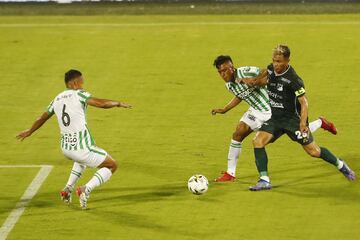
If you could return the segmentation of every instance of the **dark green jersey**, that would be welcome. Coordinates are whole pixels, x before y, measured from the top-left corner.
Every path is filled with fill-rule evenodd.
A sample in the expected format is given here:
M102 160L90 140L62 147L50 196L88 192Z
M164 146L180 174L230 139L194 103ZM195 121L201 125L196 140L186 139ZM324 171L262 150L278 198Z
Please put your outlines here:
M267 69L269 74L268 80L267 87L272 113L275 116L293 116L300 117L300 113L301 107L297 97L303 96L305 94L305 90L303 81L296 73L292 66L289 65L288 69L284 73L276 75L272 64L270 64Z

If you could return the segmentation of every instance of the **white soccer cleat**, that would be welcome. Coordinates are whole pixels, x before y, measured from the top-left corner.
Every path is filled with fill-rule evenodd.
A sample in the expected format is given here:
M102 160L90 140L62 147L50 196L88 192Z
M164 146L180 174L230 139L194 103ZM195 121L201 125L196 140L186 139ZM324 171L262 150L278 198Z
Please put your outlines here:
M79 197L80 206L83 210L87 209L87 202L89 198L89 194L86 194L86 190L85 192L86 187L85 186L81 186L77 188L76 192Z

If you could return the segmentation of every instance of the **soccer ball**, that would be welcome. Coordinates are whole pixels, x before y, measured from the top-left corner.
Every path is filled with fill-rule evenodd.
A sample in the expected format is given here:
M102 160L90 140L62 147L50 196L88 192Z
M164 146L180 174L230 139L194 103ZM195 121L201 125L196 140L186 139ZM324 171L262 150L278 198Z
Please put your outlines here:
M199 174L191 177L190 178L188 181L188 187L189 191L193 193L193 194L200 195L204 193L208 190L208 186L209 184L207 178L204 176Z

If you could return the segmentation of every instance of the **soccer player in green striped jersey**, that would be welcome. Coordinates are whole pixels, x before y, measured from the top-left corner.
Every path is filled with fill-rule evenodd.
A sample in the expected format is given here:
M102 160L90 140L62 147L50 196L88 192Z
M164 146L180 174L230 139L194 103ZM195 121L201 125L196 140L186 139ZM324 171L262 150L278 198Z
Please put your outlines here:
M261 127L263 123L270 119L272 114L268 93L266 87L252 87L243 83L239 83L235 80L246 78L259 76L261 70L257 67L251 67L249 66L237 68L234 67L230 56L221 55L215 59L214 64L225 83L226 88L234 95L234 98L223 108L211 110L213 115L218 113L223 114L238 105L241 101L245 101L250 106L248 110L241 118L232 137L228 154L228 167L226 172L214 181L221 182L231 181L235 180L236 167L239 155L241 154L242 142L251 132L256 131ZM321 127L327 130L328 125L332 124L322 117L310 123L309 129L313 132ZM336 131L331 133L336 134Z
M96 146L95 142L88 128L86 118L86 110L88 105L100 108L110 108L117 107L132 108L129 104L118 101L96 98L91 96L91 94L83 90L84 79L80 71L74 70L70 70L65 73L65 79L66 89L55 97L46 110L33 124L31 128L21 132L17 136L21 141L28 137L39 128L54 115L56 115L61 133L61 137L60 146L63 153L66 157L74 161L73 167L70 174L67 184L60 194L64 202L71 203L71 195L76 183L87 167L95 168L99 169L86 185L77 188L77 193L79 197L81 208L86 209L90 192L96 187L108 181L117 168L117 163L106 151Z

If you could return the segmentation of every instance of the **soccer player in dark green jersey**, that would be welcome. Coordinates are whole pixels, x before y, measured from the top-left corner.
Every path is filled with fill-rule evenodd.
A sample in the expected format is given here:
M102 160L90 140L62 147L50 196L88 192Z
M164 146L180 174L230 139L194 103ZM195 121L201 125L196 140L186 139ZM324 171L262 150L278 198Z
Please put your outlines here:
M256 164L260 177L256 185L249 187L252 191L271 189L270 179L268 173L268 160L265 147L268 143L273 142L285 133L294 141L298 142L309 155L316 158L320 158L337 167L342 174L350 181L355 181L355 174L344 161L335 156L326 148L318 146L315 142L308 126L308 102L303 81L289 64L290 58L290 49L285 45L279 45L273 50L272 63L267 67L267 71L263 71L258 77L248 78L238 80L246 83L251 86L263 86L267 85L272 114L271 118L265 122L257 133L253 141Z

